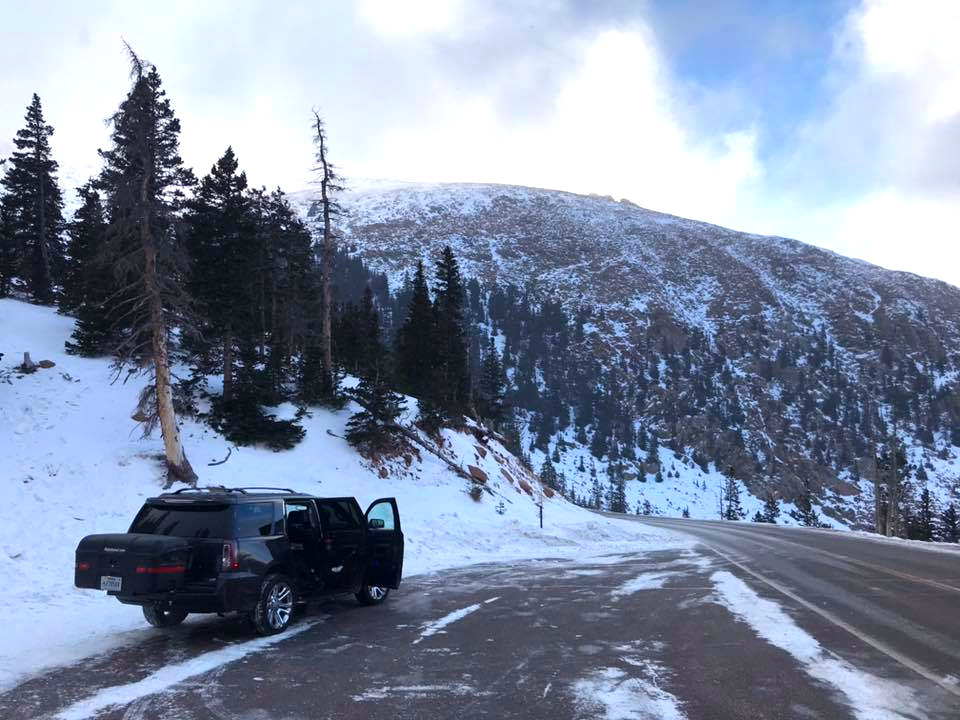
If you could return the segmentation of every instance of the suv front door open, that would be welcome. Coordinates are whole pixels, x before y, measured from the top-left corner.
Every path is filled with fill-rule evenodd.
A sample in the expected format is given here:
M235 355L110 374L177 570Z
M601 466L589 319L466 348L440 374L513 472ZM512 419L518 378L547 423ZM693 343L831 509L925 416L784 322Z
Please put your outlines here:
M369 553L365 579L367 585L388 588L398 588L402 577L404 542L396 500L392 498L382 498L373 502L368 509L365 516L366 521Z

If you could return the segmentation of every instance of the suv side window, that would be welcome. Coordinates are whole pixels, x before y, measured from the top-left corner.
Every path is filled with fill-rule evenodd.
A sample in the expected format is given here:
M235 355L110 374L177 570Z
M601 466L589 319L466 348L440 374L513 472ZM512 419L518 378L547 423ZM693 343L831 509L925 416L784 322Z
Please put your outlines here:
M282 533L282 525L277 517L276 507L275 503L269 502L267 503L239 503L236 508L236 537L240 538L253 537L265 537Z
M305 530L316 526L315 517L311 514L310 503L299 501L285 502L286 531L288 535L292 529L297 530Z
M356 530L362 528L362 519L358 514L358 510L354 504L346 500L339 500L335 501L316 501L321 520L321 526L326 530L332 531L345 530Z

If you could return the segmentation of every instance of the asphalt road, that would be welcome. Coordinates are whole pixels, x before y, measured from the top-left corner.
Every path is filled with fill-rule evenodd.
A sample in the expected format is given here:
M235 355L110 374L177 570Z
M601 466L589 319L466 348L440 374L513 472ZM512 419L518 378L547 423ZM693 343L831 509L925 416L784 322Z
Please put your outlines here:
M212 618L149 636L149 640L37 676L0 697L0 718L79 717L97 711L97 717L130 720L161 718L284 720L295 718L665 718L669 720L907 718L960 718L960 692L947 677L960 671L960 556L812 531L656 519L643 521L684 531L700 541L692 546L597 558L483 565L410 579L380 607L361 608L349 597L310 608L294 628L302 630L266 647L253 646L249 626L239 620ZM814 660L784 651L717 598L720 577L744 582L759 598L777 603L798 634L823 647ZM852 698L884 696L881 710L854 706Z

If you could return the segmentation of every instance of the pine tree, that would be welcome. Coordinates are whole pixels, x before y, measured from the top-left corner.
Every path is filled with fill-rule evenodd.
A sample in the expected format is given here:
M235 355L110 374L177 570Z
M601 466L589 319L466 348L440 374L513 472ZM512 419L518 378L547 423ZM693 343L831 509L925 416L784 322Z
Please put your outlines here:
M745 514L741 504L739 487L737 481L732 477L728 477L726 481L725 489L724 493L726 502L723 519L733 521L738 521L744 518Z
M936 532L935 519L935 511L932 498L928 488L924 487L921 493L913 521L910 524L910 538L924 541L932 541Z
M938 537L941 542L956 543L960 542L960 520L958 520L958 513L954 504L950 503L940 516L939 531Z
M811 489L808 483L804 480L802 490L795 502L796 508L789 513L792 517L803 525L809 527L820 527L822 524L816 512L813 507L813 497Z
M403 397L392 390L378 371L370 375L363 376L353 393L354 399L361 405L361 409L351 416L347 424L346 437L349 442L368 454L387 453L395 452L402 444L402 437L396 433L395 426L404 406Z
M238 172L238 162L232 148L228 147L223 155L201 181L196 197L189 204L187 247L191 261L189 289L197 308L199 330L207 346L202 349L208 353L213 351L220 360L223 380L222 403L227 408L234 398L236 356L242 342L249 339L253 332L251 324L254 319L251 279L255 276L255 225L245 172Z
M772 493L768 493L765 497L762 513L762 522L772 524L776 524L776 520L781 513L778 500Z
M491 337L488 346L481 362L477 402L477 409L481 418L485 421L494 429L498 428L505 414L506 376L493 337Z
M68 353L91 357L107 355L112 351L116 338L108 302L114 290L114 278L111 270L103 257L107 226L104 208L99 194L89 183L78 190L82 203L68 227L69 242L67 251L68 259L64 274L60 305L62 311L74 314L77 319L71 339L64 344Z
M409 305L406 311L406 318L397 335L397 365L400 387L404 391L422 400L427 399L430 394L434 376L434 312L430 297L423 264L418 262L412 285Z
M386 372L385 363L386 349L381 339L380 320L379 313L375 305L372 289L368 284L365 288L358 315L358 347L360 354L357 370L361 377L368 376L378 376Z
M183 188L193 183L193 174L183 166L178 150L179 123L163 90L157 69L139 58L127 45L132 67L132 88L112 118L111 149L100 152L105 166L96 187L102 190L107 211L106 254L111 260L118 287L111 299L118 327L124 330L116 350L118 367L130 365L150 372L150 382L141 394L137 416L144 419L146 433L160 424L169 478L195 483L196 476L185 455L175 417L168 354L169 333L173 325L187 330L188 299L183 289L186 261L176 229Z
M257 265L253 287L256 321L261 349L259 355L266 363L270 392L276 400L280 400L288 383L295 379L294 358L299 356L308 334L311 312L311 298L315 297L317 281L312 238L309 231L290 206L283 192L278 188L269 194L254 190L251 200L256 221L256 247Z
M456 259L450 246L445 246L436 267L436 284L434 288L435 330L435 367L433 391L433 398L446 419L453 419L468 413L469 393L469 377L464 312L464 286Z
M0 298L8 296L17 271L19 255L13 231L13 225L1 195L0 197ZM0 160L0 168L5 164L6 160Z
M621 513L627 512L628 504L626 496L625 481L622 475L618 474L611 479L608 494L608 510L612 512Z
M540 481L552 489L558 489L557 484L557 473L550 459L546 458L542 466L540 473Z
M5 190L2 202L5 247L0 249L0 295L4 294L9 285L9 278L17 273L25 282L28 293L35 300L42 303L51 303L62 269L64 252L61 234L63 223L62 213L63 203L56 177L58 165L51 155L50 138L55 130L44 119L39 96L35 94L25 116L26 126L17 133L13 141L16 148L9 160L9 165L0 183ZM16 253L17 261L10 263L11 248Z

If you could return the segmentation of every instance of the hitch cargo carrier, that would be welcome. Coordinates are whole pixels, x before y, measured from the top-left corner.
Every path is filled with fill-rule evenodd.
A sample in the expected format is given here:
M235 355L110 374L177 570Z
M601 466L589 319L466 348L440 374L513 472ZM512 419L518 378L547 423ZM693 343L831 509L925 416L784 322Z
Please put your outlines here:
M190 543L184 538L157 535L128 533L91 535L83 538L76 551L75 586L79 588L103 590L112 595L130 596L170 592L181 588L185 582L191 565L192 551Z

